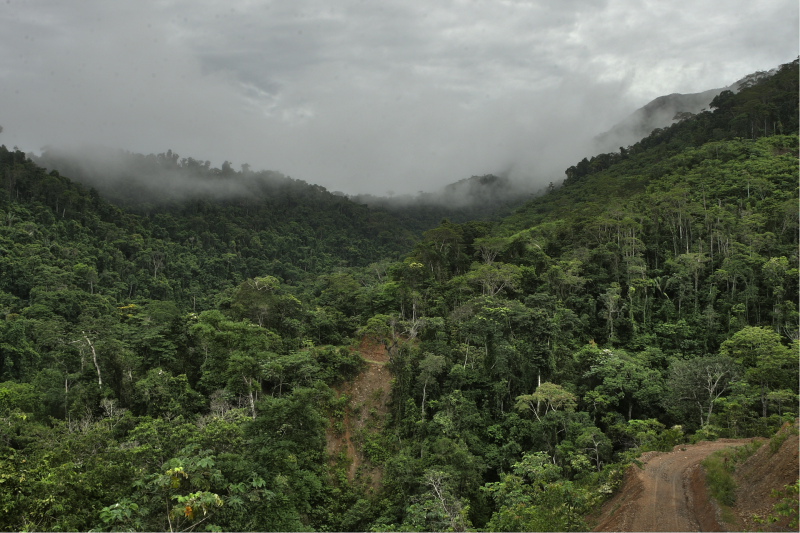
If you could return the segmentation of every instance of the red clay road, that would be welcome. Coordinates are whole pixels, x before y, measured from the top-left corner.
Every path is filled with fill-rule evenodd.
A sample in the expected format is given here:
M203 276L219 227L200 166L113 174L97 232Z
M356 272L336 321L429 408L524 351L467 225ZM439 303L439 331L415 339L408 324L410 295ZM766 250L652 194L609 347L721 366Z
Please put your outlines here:
M632 466L620 491L604 507L600 522L594 530L599 531L722 531L714 516L713 506L709 505L700 462L713 452L727 447L746 444L751 439L721 439L713 442L702 442L695 445L678 446L670 453L651 452L643 455L644 469Z

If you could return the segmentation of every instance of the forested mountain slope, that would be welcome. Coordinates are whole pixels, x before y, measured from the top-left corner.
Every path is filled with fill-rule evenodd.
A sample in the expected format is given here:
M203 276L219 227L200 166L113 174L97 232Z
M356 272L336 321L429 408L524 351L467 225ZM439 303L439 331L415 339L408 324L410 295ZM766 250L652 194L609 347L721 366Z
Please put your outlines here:
M275 214L255 203L230 200L211 207L196 199L179 206L138 205L135 213L28 161L22 153L0 149L0 523L5 530L500 530L585 529L585 515L615 489L627 464L639 453L702 438L766 435L797 416L798 206L797 63L737 94L720 94L712 111L683 121L620 152L587 159L568 169L564 185L530 202L504 221L445 222L428 230L400 261L390 255L402 241L376 242L360 221L371 213L343 202L316 231L309 220L333 200L323 191L297 202L298 218L284 225L292 210ZM384 344L394 385L387 413L368 412L337 392L365 366L358 346ZM326 434L356 415L368 421L355 437L364 469L384 471L380 487L350 471L352 456L326 453ZM371 248L350 259L341 249L351 238Z
M748 88L775 74L777 69L768 72L762 71L753 73L724 88L710 89L699 93L685 94L676 93L658 97L637 110L625 119L607 131L595 137L595 146L600 150L614 150L621 146L628 146L647 136L655 129L668 127L680 120L708 109L711 101L725 89L735 93L740 90Z
M48 148L34 162L97 190L103 198L131 212L151 218L159 216L170 230L170 238L177 239L187 232L209 232L224 245L232 238L246 238L255 231L264 242L264 235L256 232L268 230L267 243L279 236L293 235L310 242L299 243L313 259L291 256L296 246L280 248L279 255L285 264L271 266L278 275L296 280L300 274L292 271L292 265L302 264L304 271L324 271L336 266L355 266L401 254L408 250L424 231L439 224L445 218L457 222L494 219L506 215L532 197L531 187L494 175L476 176L453 183L438 191L405 196L378 197L370 195L347 196L271 171L254 172L245 163L238 172L226 160L220 169L211 167L210 162L181 157L170 150L157 155L144 155L98 147L88 147L76 151ZM237 252L217 245L218 253ZM254 255L272 255L268 247Z
M699 328L686 337L712 350L740 324L768 323L781 332L791 332L796 326L796 315L784 307L784 300L798 292L791 266L797 255L796 136L771 136L754 142L742 140L711 142L660 160L657 166L637 167L635 158L585 178L583 182L556 192L545 202L534 202L503 223L509 244L560 260L554 265L543 264L566 300L578 296L588 299L597 312L583 311L591 321L603 314L607 334L596 332L596 337L628 344L655 324L672 319Z
M653 130L670 126L677 121L679 117L698 113L708 108L710 101L725 89L719 88L691 94L673 94L660 96L638 109L624 120L615 125L611 129L596 136L594 140L595 147L600 151L614 150L622 146L628 146L649 135Z
M226 272L219 277L237 281L258 275L272 274L294 284L308 274L318 274L336 267L361 266L380 260L399 257L416 239L415 232L385 210L373 209L330 193L322 187L268 171L252 172L246 164L237 172L226 161L219 170L192 158L183 158L172 152L147 156L97 147L83 152L71 153L53 149L45 151L36 162L97 190L101 196L128 212L141 216L153 229L157 238L188 248L187 254L194 253L211 261L226 258Z
M355 201L386 210L401 220L403 226L416 230L418 234L437 225L444 219L457 223L482 220L496 220L509 215L516 209L534 197L543 193L545 189L535 191L532 185L511 180L507 177L489 174L460 180L434 192L420 192L417 196L379 197L368 195L358 195L351 198Z

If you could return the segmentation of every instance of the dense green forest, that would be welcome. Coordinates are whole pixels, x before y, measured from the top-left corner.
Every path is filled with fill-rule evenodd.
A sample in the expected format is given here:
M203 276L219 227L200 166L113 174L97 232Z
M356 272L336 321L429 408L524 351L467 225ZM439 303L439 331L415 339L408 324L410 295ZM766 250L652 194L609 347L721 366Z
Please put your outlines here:
M19 151L0 150L0 530L318 530L322 531L391 530L573 530L586 528L586 516L614 491L626 466L640 453L698 439L768 435L798 414L798 66L796 61L738 93L723 92L705 111L615 153L598 155L567 169L565 182L501 219L441 223L422 232L397 213L371 207L274 173L216 168L169 153L158 156L124 155L137 169L110 192L71 180L85 169L51 171ZM353 457L329 453L328 437L341 431L342 417L358 408L340 391L368 365L359 350L366 340L385 349L392 378L386 410L374 410L358 441L367 467L381 471L380 481L346 473ZM130 175L182 176L204 193L147 196ZM219 184L234 192L218 198Z

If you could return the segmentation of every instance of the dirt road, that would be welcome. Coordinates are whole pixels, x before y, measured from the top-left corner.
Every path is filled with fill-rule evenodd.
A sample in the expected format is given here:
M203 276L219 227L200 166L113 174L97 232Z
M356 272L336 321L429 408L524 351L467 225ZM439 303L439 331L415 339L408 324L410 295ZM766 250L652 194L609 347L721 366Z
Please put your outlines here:
M705 481L700 462L711 453L726 447L747 444L749 440L722 439L717 441L677 447L670 453L648 452L641 457L644 468L630 467L619 493L607 502L595 531L723 531L716 520L713 506L709 502L705 487Z

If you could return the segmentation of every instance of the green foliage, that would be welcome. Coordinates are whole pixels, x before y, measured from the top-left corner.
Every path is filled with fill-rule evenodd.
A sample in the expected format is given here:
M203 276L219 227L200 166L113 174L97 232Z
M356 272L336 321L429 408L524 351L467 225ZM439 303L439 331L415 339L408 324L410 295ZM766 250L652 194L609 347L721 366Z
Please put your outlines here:
M552 411L554 412L560 410L573 411L577 405L577 399L575 396L558 385L545 382L538 386L536 390L533 394L525 395L521 395L516 398L516 410L523 412L532 411L539 421L539 411L543 410L543 416Z
M0 527L9 530L467 530L564 530L585 528L584 517L618 485L624 465L643 450L668 450L688 439L766 435L797 415L798 371L796 336L798 308L797 65L735 94L721 94L710 111L658 132L617 154L602 154L569 168L565 185L531 201L503 221L426 224L439 211L422 206L391 214L274 173L219 168L169 152L155 156L124 155L131 171L102 186L115 203L55 172L46 172L19 152L0 147L0 481ZM375 370L388 356L392 396L358 427L344 427L344 405L334 401L346 380L377 387ZM352 456L328 457L326 441L347 436L363 466L351 476ZM188 178L223 195L175 196L174 181ZM45 156L71 176L92 180L63 154ZM144 173L164 178L160 196L132 177ZM725 500L731 494L724 467L715 471ZM380 468L380 482L366 482L365 468Z
M778 502L774 504L772 511L763 519L756 519L759 523L770 524L781 521L786 521L786 527L790 529L797 529L799 520L800 494L800 481L787 485L781 489L772 491L772 497L778 499Z
M751 444L722 450L716 452L704 460L702 464L706 471L706 476L708 487L713 497L723 505L732 506L735 502L735 496L736 484L732 476L737 466L755 453L761 447L762 443L754 440Z
M769 447L770 453L774 455L783 445L786 440L793 435L798 435L798 425L795 423L787 423L769 439Z
M186 375L174 376L160 368L154 368L148 372L146 376L134 385L139 398L140 410L148 415L155 417L164 417L170 419L180 416L188 417L200 411L204 404L203 398L192 389L187 380Z
M610 428L612 434L628 447L636 449L640 452L653 450L666 451L671 451L674 446L682 442L684 437L682 429L679 425L667 430L664 424L655 419L633 419L624 423L620 422Z
M10 382L0 383L0 415L7 416L14 412L24 416L23 414L32 414L39 410L37 392L32 384L24 383Z
M735 493L736 485L730 472L720 459L707 459L702 463L706 470L706 478L707 484L712 495L717 501L724 505L731 506L735 503Z
M664 390L662 374L657 370L650 368L644 361L620 351L615 353L605 349L599 359L584 375L590 382L599 383L593 388L596 392L606 397L609 404L622 407L627 415L627 419L631 420L635 407L640 412L647 412L647 407L656 403Z
M789 390L788 400L792 401L792 390L797 391L798 361L798 352L781 344L780 335L773 330L763 327L745 327L722 344L719 352L730 357L744 367L744 381L755 390L760 397L762 408L762 417L767 417L770 400L784 397L775 395L778 390Z
M670 366L670 370L664 402L668 410L679 414L683 420L692 420L699 416L698 427L709 425L716 401L727 392L732 382L738 378L740 371L733 359L727 356L717 356L715 357L700 357L688 360L674 360Z
M103 508L100 512L100 518L104 525L113 531L135 531L143 529L143 525L139 516L139 505L126 498L119 502Z
M586 529L585 517L592 505L592 496L587 489L561 478L560 470L545 453L524 454L522 461L514 465L512 474L501 476L501 482L487 484L484 488L498 504L499 508L487 525L488 531L570 531Z

